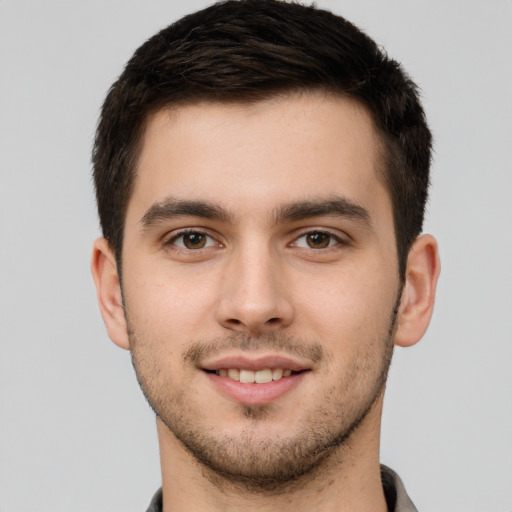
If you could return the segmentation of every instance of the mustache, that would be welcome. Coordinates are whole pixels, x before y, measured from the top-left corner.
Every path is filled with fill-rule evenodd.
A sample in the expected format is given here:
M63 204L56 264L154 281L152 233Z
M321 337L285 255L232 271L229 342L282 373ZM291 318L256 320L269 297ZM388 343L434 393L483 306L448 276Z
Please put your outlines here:
M322 346L317 341L310 341L280 333L269 332L259 336L251 336L241 333L234 333L226 337L217 338L207 341L195 342L191 344L187 351L182 355L185 362L196 364L207 357L211 357L233 349L244 351L267 349L281 351L299 357L309 359L315 363L319 363L326 359L326 354Z

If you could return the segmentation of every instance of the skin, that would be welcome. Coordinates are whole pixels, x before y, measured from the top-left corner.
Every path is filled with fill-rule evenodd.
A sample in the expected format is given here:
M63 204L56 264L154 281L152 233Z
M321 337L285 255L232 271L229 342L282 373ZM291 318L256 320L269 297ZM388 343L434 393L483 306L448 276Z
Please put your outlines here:
M123 252L123 294L115 261L107 242L101 238L94 246L92 266L100 308L112 341L131 351L139 383L156 412L161 456L165 511L262 510L387 510L379 475L379 437L384 385L393 345L411 346L423 336L431 316L439 267L436 241L429 235L419 236L410 251L404 287L399 279L391 200L379 176L379 142L369 113L354 101L317 94L299 94L273 98L249 106L206 103L159 111L149 119L138 166L136 181L127 211ZM222 392L203 369L207 362L223 356L254 358L289 357L306 369L291 390L264 404L244 403ZM322 212L311 207L327 204L333 207ZM299 457L291 447L300 447Z

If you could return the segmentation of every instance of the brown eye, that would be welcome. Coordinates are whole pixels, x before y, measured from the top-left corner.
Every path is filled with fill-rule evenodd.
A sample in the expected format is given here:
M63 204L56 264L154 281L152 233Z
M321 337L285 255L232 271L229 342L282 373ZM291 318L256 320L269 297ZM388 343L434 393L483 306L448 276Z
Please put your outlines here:
M216 246L220 246L211 236L203 232L197 231L188 231L186 232L182 232L176 235L167 242L167 245L174 246L186 250L198 250Z
M310 248L319 249L327 248L331 242L331 235L326 233L318 232L314 232L306 235L306 243Z
M189 233L182 235L182 237L184 246L189 249L200 249L206 246L207 239L206 235L199 233Z

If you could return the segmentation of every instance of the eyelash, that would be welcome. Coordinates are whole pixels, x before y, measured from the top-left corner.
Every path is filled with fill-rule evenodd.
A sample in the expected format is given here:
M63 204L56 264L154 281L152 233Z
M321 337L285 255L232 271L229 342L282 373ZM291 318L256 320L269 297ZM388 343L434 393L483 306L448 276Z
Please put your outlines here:
M202 230L198 229L187 229L174 234L164 242L163 246L173 246L176 250L190 252L195 252L215 246L222 249L223 244L217 241L213 236ZM348 245L347 241L325 229L310 229L296 237L287 247L296 247L302 249L318 251L326 251L334 248L339 245ZM304 246L298 245L299 240L314 235L320 235L328 238L327 246L323 247L306 247L307 241ZM186 235L196 235L206 238L205 246L195 248L187 247L183 240ZM182 238L182 243L179 245L175 242Z
M215 245L218 247L224 247L220 242L216 241L214 237L206 232L199 229L187 229L174 234L164 242L164 246L175 246L178 250L187 251L198 251L202 249L206 249ZM198 235L207 239L214 241L205 247L194 248L196 249L186 247L184 242L182 242L182 245L177 245L176 241L183 238L188 235Z
M324 229L311 229L306 232L304 232L294 239L290 246L299 248L304 249L309 249L317 251L326 251L334 248L339 245L346 245L349 243L339 236L331 232ZM329 238L327 247L319 247L315 248L310 246L308 247L298 245L298 241L302 239L314 235L321 235Z

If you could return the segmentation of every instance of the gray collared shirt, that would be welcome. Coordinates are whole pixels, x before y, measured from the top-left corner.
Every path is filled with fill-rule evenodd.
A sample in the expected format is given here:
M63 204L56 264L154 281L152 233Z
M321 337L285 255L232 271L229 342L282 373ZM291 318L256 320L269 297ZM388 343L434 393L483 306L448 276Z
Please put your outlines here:
M395 472L389 468L381 464L381 477L389 512L417 512L416 508L408 496L401 480ZM162 491L160 488L153 498L146 512L162 512L162 505L163 501L162 496Z

